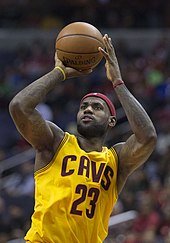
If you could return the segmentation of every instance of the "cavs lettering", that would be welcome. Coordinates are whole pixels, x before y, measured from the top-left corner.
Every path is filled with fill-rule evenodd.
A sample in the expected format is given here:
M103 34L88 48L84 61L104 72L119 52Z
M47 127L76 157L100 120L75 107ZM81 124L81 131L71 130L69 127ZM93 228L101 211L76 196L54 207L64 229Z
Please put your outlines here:
M105 166L105 163L100 163L100 165L98 170L97 172L96 164L94 161L90 161L88 157L84 156L81 156L79 160L78 159L76 155L68 155L70 156L65 156L63 160L62 167L61 175L64 176L68 176L74 174L72 173L77 173L77 175L85 175L88 179L90 175L90 169L91 171L92 177L92 181L95 182L99 182L101 179L102 174L103 176L104 168L105 170L104 177L106 178L102 179L101 184L105 190L108 190L114 173L111 167L107 166ZM78 163L78 167L76 172L75 169L68 169L68 164L72 164L73 163Z
M91 151L93 152L86 152L80 148L76 136L66 133L52 161L45 167L35 173L35 190L36 204L34 209L34 213L32 217L32 225L25 238L25 240L32 242L45 242L64 243L62 242L79 243L85 242L88 243L102 243L107 234L108 230L108 223L113 207L117 200L117 176L118 160L117 155L114 149L103 147L101 152ZM53 240L51 240L50 232L53 232ZM105 220L100 220L105 217Z
M112 168L105 164L107 163L105 163L100 162L98 170L96 163L85 156L81 156L79 159L76 155L68 155L63 158L61 174L63 176L70 176L74 174L75 173L78 175L83 176L83 175L88 178L90 178L90 173L91 175L92 182L96 182L97 184L100 180L101 182L101 186L102 186L104 190L108 190L111 183L111 180L113 176L113 172ZM78 209L79 204L86 200L86 197L91 197L90 204L92 205L90 209L86 209L86 216L91 219L94 215L96 205L100 192L99 188L91 187L88 192L87 187L87 186L83 184L78 184L75 190L75 194L80 194L79 198L73 202L70 213L82 216L82 211ZM73 169L73 166L76 162L76 169ZM103 174L103 179L102 177Z

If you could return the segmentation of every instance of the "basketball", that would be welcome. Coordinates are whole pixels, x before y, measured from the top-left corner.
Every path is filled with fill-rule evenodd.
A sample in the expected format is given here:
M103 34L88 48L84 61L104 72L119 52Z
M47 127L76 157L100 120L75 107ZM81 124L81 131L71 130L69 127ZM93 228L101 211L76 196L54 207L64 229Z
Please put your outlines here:
M66 66L71 67L80 71L91 69L93 69L99 64L102 59L103 56L98 49L98 47L102 47L104 49L103 37L101 33L97 28L90 24L85 22L74 22L64 27L59 33L56 40L56 49L58 57L63 63Z

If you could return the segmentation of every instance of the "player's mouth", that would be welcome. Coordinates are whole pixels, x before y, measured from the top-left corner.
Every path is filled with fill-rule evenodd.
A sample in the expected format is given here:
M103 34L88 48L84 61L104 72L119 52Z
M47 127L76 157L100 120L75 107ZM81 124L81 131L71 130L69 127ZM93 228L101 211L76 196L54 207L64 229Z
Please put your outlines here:
M88 122L93 120L93 117L89 115L85 115L80 119L84 122Z

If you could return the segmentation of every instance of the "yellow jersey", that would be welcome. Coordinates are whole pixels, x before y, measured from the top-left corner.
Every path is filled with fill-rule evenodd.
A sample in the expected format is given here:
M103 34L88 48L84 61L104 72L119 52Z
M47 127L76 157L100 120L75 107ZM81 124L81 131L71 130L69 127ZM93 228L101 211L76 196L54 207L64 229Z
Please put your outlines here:
M118 159L115 150L112 148L103 147L101 152L91 151L93 152L86 152L80 148L76 136L70 134L66 132L64 137L52 161L45 167L35 172L35 203L34 212L32 216L32 225L25 237L26 242L36 243L40 242L47 243L100 243L104 240L108 233L108 223L113 207L117 200L118 195L117 190L117 179Z

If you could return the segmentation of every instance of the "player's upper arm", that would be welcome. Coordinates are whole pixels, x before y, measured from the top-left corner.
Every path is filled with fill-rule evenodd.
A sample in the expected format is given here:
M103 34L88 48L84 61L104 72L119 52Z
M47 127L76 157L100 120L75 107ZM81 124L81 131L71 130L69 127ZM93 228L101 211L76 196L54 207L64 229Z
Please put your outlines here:
M35 149L40 151L45 149L49 149L49 150L53 148L54 138L54 134L48 122L44 120L40 113L35 109L34 110L29 112L25 112L20 104L16 102L11 102L9 108L10 113L13 120L16 126L16 127L21 134ZM59 128L59 137L61 132Z
M134 134L129 137L129 138L126 142L117 144L114 147L118 155L119 162L118 167L118 178L117 182L118 190L119 193L122 189L129 175L136 169L146 161L153 151L156 141L154 138L146 141L147 142L143 143L138 142Z

